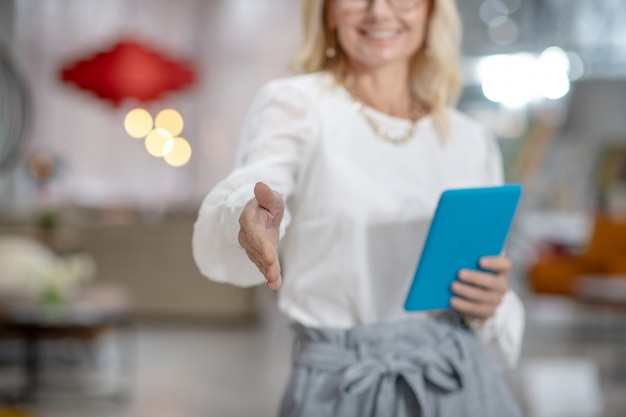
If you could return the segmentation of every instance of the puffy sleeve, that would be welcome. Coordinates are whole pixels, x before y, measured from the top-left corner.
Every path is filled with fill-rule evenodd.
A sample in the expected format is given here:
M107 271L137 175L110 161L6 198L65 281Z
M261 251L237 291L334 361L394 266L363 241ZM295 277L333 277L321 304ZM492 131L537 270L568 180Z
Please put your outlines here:
M254 196L254 185L260 181L281 193L286 201L293 192L305 155L317 134L318 125L312 101L306 91L292 81L276 80L265 85L254 99L244 123L237 155L235 168L227 178L217 184L204 199L194 226L192 245L194 259L202 274L213 280L241 286L251 286L264 283L265 279L249 259L238 242L239 218L244 207ZM291 215L286 204L280 231L281 239L290 222Z
M514 291L508 290L493 317L477 326L473 326L479 338L499 363L503 364L509 367L514 367L517 363L520 353L525 324L524 307L518 295ZM494 136L484 131L483 135L487 141L486 148L485 181L485 185L499 185L504 183L504 179L501 152Z

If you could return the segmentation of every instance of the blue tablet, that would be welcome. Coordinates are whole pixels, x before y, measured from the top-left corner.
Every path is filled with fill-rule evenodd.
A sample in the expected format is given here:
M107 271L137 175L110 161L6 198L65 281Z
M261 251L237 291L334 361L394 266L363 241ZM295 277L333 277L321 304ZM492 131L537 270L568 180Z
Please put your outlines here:
M409 311L443 309L450 309L451 285L458 278L458 274L461 269L481 270L478 264L480 258L487 256L497 256L501 254L521 195L522 187L518 185L506 185L494 187L458 189L443 192L438 203L405 304L405 309Z

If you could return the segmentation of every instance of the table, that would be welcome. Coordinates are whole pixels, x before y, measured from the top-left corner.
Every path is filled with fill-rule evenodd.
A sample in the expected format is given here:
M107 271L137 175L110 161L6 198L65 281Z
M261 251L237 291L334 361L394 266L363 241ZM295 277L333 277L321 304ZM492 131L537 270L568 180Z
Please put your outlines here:
M107 332L117 332L118 346L122 360L119 366L120 373L130 374L133 368L131 330L132 324L128 311L128 298L122 289L112 285L96 284L85 288L66 305L59 308L52 309L33 303L19 303L5 306L0 313L0 339L17 339L21 345L21 369L25 379L17 393L7 395L17 402L35 402L41 389L41 375L45 364L42 355L42 346L48 340L72 340L87 344L91 343ZM121 385L114 395L122 399L130 395L130 389Z

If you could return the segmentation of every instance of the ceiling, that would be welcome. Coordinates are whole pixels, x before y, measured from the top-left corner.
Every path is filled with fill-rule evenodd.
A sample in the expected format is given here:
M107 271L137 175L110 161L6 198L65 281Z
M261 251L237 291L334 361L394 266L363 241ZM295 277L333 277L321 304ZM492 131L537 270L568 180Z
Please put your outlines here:
M461 12L464 28L464 53L469 56L476 56L524 51L539 52L550 46L559 46L565 50L577 53L584 62L587 76L600 77L626 77L626 0L456 0Z

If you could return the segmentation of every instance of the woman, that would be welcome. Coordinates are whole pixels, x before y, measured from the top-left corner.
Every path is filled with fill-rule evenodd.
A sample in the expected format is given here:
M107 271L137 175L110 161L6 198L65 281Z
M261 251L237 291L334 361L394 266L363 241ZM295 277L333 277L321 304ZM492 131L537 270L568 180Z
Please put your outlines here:
M459 65L460 24L454 0L304 0L304 42L294 63L308 74L270 82L257 95L244 126L237 168L211 191L202 204L193 237L194 257L202 272L213 280L246 286L264 283L272 290L279 290L279 308L293 321L296 334L293 371L281 408L281 416L516 416L520 414L484 348L511 365L517 360L523 329L523 306L507 284L511 262L505 257L484 257L480 266L494 272L462 271L453 286L452 312L408 313L402 309L426 230L443 189L500 184L503 180L498 146L480 125L451 108L460 88Z

